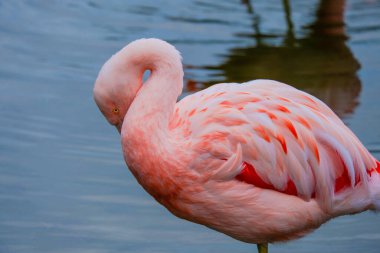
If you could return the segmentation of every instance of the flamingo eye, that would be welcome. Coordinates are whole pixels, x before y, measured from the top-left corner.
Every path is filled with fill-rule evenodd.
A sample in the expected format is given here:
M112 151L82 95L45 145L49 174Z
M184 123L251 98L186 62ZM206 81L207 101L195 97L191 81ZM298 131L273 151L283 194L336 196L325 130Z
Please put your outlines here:
M119 113L119 109L115 107L112 111L113 111L114 114L118 114Z

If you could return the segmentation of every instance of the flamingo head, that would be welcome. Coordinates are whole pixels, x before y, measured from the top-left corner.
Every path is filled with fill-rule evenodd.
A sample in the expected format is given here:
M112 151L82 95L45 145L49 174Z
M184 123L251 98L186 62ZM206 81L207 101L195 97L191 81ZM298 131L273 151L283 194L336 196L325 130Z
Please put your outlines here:
M100 110L109 123L117 128L120 134L124 118L132 102L136 95L138 90L141 85L141 80L134 75L129 75L128 67L123 60L123 56L121 52L114 55L105 63L100 71L95 84L93 92L94 94L94 99Z
M137 93L142 86L144 71L151 71L152 75L148 78L152 80L154 71L156 76L167 76L173 83L174 81L181 85L173 86L171 90L177 95L181 94L182 90L183 71L182 68L181 57L179 53L173 46L162 40L152 38L150 39L142 39L134 41L126 46L114 55L105 63L100 71L95 83L94 92L94 99L100 110L111 125L115 125L120 133L124 118Z

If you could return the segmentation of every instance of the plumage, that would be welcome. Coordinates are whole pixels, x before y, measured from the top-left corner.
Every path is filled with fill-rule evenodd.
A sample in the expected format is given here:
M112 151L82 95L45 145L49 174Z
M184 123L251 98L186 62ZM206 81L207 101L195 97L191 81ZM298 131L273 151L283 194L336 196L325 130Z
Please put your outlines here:
M366 149L348 127L320 100L288 85L273 80L257 80L244 83L221 83L176 101L182 90L183 74L180 54L169 44L159 39L143 39L131 43L112 57L103 67L95 84L94 97L100 109L110 123L118 127L121 132L123 152L127 165L141 185L159 202L178 217L202 224L245 242L262 243L281 241L297 238L311 231L335 216L359 212L370 209L375 210L380 208L380 164ZM149 79L142 85L142 75L147 70L152 71ZM114 108L118 108L118 113L111 113Z

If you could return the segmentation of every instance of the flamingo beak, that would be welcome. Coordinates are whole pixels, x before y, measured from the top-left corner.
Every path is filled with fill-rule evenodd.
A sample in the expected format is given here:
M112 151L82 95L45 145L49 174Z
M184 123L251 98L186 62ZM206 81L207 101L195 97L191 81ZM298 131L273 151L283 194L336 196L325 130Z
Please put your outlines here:
M115 126L117 129L119 133L120 134L121 134L122 122L120 123Z

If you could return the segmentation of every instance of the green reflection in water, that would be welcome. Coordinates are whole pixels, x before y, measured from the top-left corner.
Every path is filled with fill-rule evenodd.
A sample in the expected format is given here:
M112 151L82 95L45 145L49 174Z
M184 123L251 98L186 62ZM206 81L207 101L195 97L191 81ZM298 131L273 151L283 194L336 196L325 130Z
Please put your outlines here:
M240 36L248 36L255 40L255 45L249 47L232 49L225 58L224 62L217 66L207 66L206 69L220 70L220 74L215 76L215 79L203 84L208 86L217 82L242 82L255 79L272 79L287 83L315 95L328 104L338 115L343 116L352 113L358 102L358 97L361 89L361 85L356 73L361 66L355 58L347 44L348 37L345 33L344 15L345 5L345 0L320 0L315 16L315 22L303 28L306 35L301 38L296 38L291 17L291 6L288 0L283 1L287 31L279 45L272 45L273 35L261 33L259 14L255 13L254 5L246 1L242 2L247 5L247 9L252 15L254 33Z

